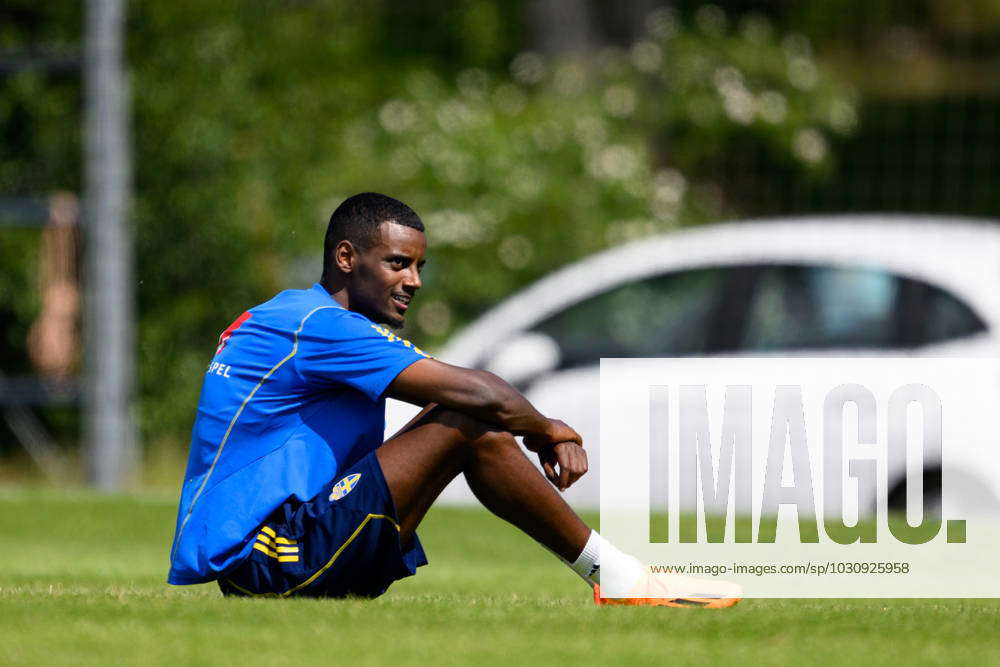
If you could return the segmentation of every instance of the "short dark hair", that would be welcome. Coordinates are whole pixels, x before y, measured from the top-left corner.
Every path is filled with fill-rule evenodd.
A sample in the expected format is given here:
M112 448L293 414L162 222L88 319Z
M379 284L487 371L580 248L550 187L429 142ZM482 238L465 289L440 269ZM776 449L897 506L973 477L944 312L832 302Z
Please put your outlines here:
M406 226L424 232L424 226L418 215L408 206L402 202L386 195L369 192L354 195L343 201L331 215L325 237L322 281L325 282L333 270L335 248L343 239L360 249L365 251L378 243L378 228L384 221Z

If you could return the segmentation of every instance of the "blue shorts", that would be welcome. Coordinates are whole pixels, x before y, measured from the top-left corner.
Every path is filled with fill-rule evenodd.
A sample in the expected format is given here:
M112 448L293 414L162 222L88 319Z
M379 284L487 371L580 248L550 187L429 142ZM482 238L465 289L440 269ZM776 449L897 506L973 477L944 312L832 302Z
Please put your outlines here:
M415 574L416 568L427 563L423 549L415 533L405 548L401 545L397 514L376 455L372 452L345 471L324 491L305 503L292 500L280 506L260 528L249 556L218 580L224 595L248 595L326 597L362 596L375 597L384 593L393 581Z

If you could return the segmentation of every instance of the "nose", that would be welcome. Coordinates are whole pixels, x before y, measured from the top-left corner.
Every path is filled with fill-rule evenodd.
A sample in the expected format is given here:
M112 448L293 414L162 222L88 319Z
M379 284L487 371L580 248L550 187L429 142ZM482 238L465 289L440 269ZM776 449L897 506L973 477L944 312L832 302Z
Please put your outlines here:
M419 270L415 265L411 265L406 273L403 284L405 288L414 291L418 290L423 285L419 274Z

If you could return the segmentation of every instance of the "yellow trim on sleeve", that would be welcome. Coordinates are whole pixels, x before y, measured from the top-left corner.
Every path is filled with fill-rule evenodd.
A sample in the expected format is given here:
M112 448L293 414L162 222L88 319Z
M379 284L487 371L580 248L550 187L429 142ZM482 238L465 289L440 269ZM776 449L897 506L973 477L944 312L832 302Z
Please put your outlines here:
M275 542L278 544L294 545L297 544L297 540L291 540L280 536L275 538Z
M276 547L277 554L286 553L298 553L300 549L296 546L280 546Z
M402 343L406 347L423 356L429 358L429 356L418 347L407 340L397 336L385 327L372 323L371 326L376 332L387 338L388 342L392 343L397 341Z
M262 526L261 531L265 533L271 537L271 538L275 538L276 537L276 533L273 529L268 526L264 525L266 526Z

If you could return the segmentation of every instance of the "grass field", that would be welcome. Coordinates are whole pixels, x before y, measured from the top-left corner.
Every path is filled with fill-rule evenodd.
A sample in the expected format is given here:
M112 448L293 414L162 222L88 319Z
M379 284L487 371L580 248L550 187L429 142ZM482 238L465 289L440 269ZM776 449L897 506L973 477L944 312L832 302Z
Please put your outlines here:
M734 609L721 611L594 607L578 579L528 539L482 511L445 508L433 510L421 533L431 564L375 601L222 599L214 586L175 588L163 583L175 509L172 497L103 498L82 492L64 494L32 490L0 490L0 665L191 665L231 664L250 665L535 664L671 664L737 662L745 664L868 664L890 659L899 664L1000 664L1000 601L928 600L746 600Z

